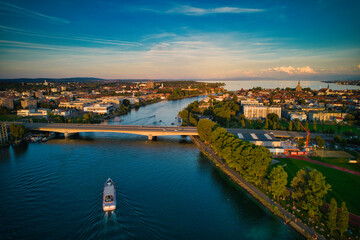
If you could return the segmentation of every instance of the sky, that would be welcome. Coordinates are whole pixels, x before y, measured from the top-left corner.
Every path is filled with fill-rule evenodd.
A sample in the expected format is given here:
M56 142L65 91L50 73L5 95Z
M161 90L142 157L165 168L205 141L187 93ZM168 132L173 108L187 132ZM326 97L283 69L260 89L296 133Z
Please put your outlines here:
M94 77L112 79L266 79L309 80L337 80L360 79L360 1L356 0L287 0L227 1L203 0L179 1L154 0L150 1L96 0L0 0L0 78L33 78Z

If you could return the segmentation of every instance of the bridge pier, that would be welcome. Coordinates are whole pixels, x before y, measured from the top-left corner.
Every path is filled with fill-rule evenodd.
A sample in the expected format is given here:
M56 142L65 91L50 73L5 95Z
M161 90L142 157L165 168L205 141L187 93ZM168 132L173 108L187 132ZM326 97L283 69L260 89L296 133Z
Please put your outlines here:
M72 133L64 132L64 137L67 138L68 138L74 135L79 134L77 133Z
M157 138L157 136L148 135L148 140L150 141L158 139Z

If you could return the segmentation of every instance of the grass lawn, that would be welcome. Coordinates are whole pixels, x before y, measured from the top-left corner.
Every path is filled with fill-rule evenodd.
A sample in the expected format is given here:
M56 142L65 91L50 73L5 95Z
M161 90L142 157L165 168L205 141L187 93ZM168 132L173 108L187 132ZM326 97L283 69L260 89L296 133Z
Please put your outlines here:
M356 126L343 125L333 124L323 124L317 123L317 132L322 132L323 128L324 129L328 130L333 129L335 134L343 133L351 131L352 132L356 135L360 135L360 129ZM309 124L309 128L312 132L313 130L313 124Z
M14 121L22 118L22 117L15 115L0 115L0 121Z
M360 193L359 189L360 183L360 176L355 175L312 163L296 159L281 158L277 159L281 162L272 166L280 164L288 174L288 186L290 186L290 183L295 175L296 175L297 171L303 168L317 169L319 171L326 177L326 182L332 186L332 190L327 195L326 201L329 202L333 196L337 201L340 207L342 201L345 201L348 209L350 212L360 216L360 205L359 201L360 197Z
M343 158L324 157L323 157L310 157L311 159L326 163L351 170L360 172L360 167L358 164L354 164L348 163L348 158L343 157Z

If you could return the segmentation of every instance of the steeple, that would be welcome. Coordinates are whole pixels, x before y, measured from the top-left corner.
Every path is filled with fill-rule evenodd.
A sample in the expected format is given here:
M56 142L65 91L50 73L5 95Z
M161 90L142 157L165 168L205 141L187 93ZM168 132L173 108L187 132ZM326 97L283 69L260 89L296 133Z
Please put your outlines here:
M298 85L296 87L296 91L298 92L302 91L302 88L300 84L300 81L298 81Z

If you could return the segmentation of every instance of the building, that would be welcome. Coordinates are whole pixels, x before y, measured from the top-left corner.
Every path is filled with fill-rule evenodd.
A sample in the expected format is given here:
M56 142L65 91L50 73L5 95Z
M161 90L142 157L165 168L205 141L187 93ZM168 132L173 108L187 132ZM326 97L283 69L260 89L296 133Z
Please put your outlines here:
M119 108L122 103L124 99L120 97L103 97L105 98L101 98L102 104L108 105L111 104L116 108Z
M35 91L35 96L38 98L43 98L44 96L42 91L37 91L36 93Z
M299 81L297 86L296 87L296 92L301 92L302 90L302 88L300 84L300 81Z
M268 114L273 113L277 114L280 118L281 116L281 107L275 107L257 106L256 106L247 105L243 106L243 111L246 119L255 119L266 118Z
M84 108L84 112L91 112L101 114L109 114L110 112L113 108L113 106L111 105L106 105L94 104L96 105L92 105L85 107Z
M2 123L0 125L0 143L6 143L8 140L8 136L6 124Z
M84 108L85 105L86 107L86 103L79 101L72 101L70 102L60 102L59 106L57 107L62 108L71 108L81 110L85 109Z
M310 112L308 117L310 121L316 121L314 120L320 121L324 121L335 120L341 118L345 118L347 115L347 113L343 113L329 112Z
M73 109L65 109L67 110L61 109L55 109L51 111L53 112L53 114L62 116L67 117L69 117L77 111Z
M263 103L260 103L258 100L250 98L249 99L245 99L240 101L240 102L242 106L249 105L254 105L252 106L256 105L259 106L263 106Z
M270 152L274 154L279 154L284 153L284 149L282 145L282 141L278 140L273 134L269 133L238 133L237 135L240 139L245 141L249 141L249 142L259 146L263 146L269 149Z
M26 117L42 117L47 118L49 110L47 109L21 109L17 111L17 115L19 116Z
M148 83L147 81L146 88L149 89L153 89L154 87L154 82L150 81Z
M0 99L0 105L9 109L12 110L14 109L14 103L13 99Z
M301 121L306 121L307 119L307 115L303 112L290 112L289 114L288 112L289 118L290 120L294 120L297 119Z
M29 98L30 99L25 99L21 101L21 104L22 108L37 108L37 100Z

